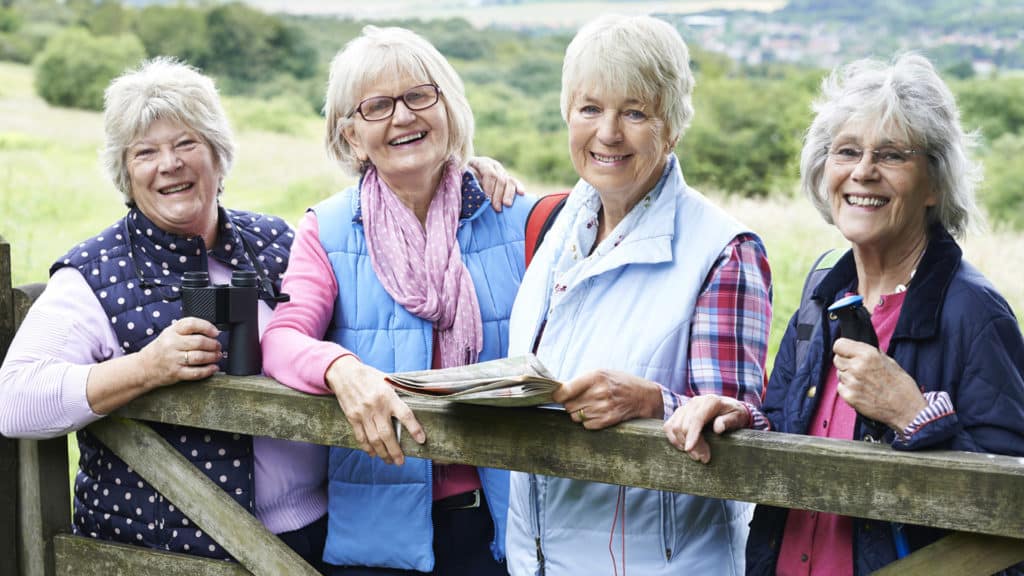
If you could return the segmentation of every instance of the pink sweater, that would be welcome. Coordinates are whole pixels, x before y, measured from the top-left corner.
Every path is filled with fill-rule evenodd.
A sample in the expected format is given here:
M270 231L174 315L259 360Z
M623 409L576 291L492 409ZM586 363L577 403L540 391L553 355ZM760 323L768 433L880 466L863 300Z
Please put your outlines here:
M279 305L262 338L264 372L282 383L299 391L322 395L332 394L325 382L326 371L337 358L353 353L336 343L322 340L330 323L339 289L334 272L319 239L319 226L315 213L307 212L301 221L291 251L288 269L283 282L282 290L291 295L291 301ZM444 470L434 475L434 498L438 499L471 490L480 486L478 477L473 468L464 466L446 466Z

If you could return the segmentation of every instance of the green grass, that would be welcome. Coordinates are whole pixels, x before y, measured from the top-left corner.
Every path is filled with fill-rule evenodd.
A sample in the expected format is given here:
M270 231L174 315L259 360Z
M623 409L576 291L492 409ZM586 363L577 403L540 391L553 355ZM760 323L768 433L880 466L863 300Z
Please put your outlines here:
M77 241L89 237L124 213L119 195L102 174L97 158L102 136L102 117L98 113L50 108L33 94L31 69L25 66L0 63L0 235L10 243L15 285L46 281L49 265ZM284 109L281 102L266 103L232 98L225 103L239 142L236 164L226 184L224 202L227 206L273 213L296 225L306 208L354 181L326 158L322 143L322 119ZM774 316L768 362L773 358L785 326L798 305L803 279L816 256L829 247L845 247L845 242L802 198L758 200L722 197L717 200L764 238L774 274ZM1024 284L1018 280L1024 265L1024 234L996 231L988 235L969 238L965 245L966 256L992 280L1018 313L1024 309ZM76 469L77 453L72 440L71 471ZM545 185L532 185L532 192L545 192Z

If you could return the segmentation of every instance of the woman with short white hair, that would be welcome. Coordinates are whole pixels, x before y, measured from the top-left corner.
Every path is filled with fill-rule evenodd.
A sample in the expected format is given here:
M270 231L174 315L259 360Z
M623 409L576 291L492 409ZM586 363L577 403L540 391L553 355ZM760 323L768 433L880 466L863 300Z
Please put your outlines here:
M329 463L329 529L324 558L331 574L348 576L366 574L506 574L503 548L509 472L405 457L399 445L392 418L420 444L428 437L415 416L384 379L386 373L463 365L506 356L507 321L524 266L524 229L531 202L524 199L494 211L465 163L472 152L473 118L462 84L453 68L430 43L407 29L367 26L332 62L326 106L326 142L329 153L347 170L360 176L360 183L312 207L301 222L284 287L293 299L279 308L263 340L266 372L293 388L315 394L334 394L362 450L332 447Z
M48 287L29 311L0 370L0 432L10 437L56 437L76 430L81 455L74 490L73 528L75 533L112 541L215 558L231 556L84 427L153 389L208 377L218 371L226 335L205 319L182 317L181 286L184 273L204 271L214 283L227 284L235 271L253 272L259 280L258 323L264 327L279 294L280 280L288 260L293 231L281 218L227 208L220 202L235 153L234 137L213 81L185 63L158 57L115 79L105 92L103 163L128 210L124 217L73 248L52 265ZM194 465L312 564L318 565L326 526L325 447L308 444L155 423L149 424Z
M699 394L721 393L753 407L759 406L771 313L769 269L761 239L686 184L674 148L693 115L691 96L694 84L686 45L673 27L655 18L606 16L583 27L566 49L560 102L569 132L569 154L580 178L528 269L512 312L510 354L534 351L548 369L566 383L554 393L572 420L589 429L600 429L634 418L664 418ZM647 574L741 574L750 505L716 499L513 472L508 527L509 569L514 575Z

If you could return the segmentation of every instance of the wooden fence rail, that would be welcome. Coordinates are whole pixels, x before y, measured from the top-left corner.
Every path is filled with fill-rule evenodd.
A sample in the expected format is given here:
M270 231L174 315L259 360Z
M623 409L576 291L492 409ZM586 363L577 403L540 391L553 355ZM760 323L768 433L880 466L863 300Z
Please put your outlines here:
M713 458L709 466L696 463L669 445L657 420L638 420L599 432L583 430L558 412L538 409L501 409L407 399L429 436L422 447L403 434L401 444L406 454L440 460L844 514L867 518L942 527L957 533L886 568L889 574L989 574L1024 559L1024 459L958 452L903 453L882 445L743 430L725 437L709 437ZM66 466L53 443L0 440L0 554L16 553L18 569L0 560L0 574L110 574L213 575L301 573L307 567L281 550L279 543L242 512L222 512L188 475L188 463L176 465L134 420L155 421L355 448L354 438L334 398L299 394L267 378L218 375L207 380L159 389L129 404L93 428L121 456L239 559L240 566L69 536ZM9 285L9 248L0 239L0 355L22 316L28 297ZM9 471L17 468L22 479L16 498L10 495ZM14 516L12 506L18 506L20 522L13 531L6 519ZM44 469L60 481L42 479ZM184 487L182 494L166 492Z

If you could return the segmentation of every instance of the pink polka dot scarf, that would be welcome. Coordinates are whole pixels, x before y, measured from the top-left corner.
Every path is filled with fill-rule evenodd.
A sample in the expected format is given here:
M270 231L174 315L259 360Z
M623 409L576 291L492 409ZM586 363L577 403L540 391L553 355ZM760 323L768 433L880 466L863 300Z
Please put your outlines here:
M483 344L482 321L473 281L462 260L460 247L456 238L459 220L461 195L461 173L458 162L451 160L445 166L441 181L428 209L425 230L413 212L391 191L372 165L365 174L359 191L368 250L374 271L387 292L404 308L418 317L433 322L440 339L441 367L448 367L476 363Z

